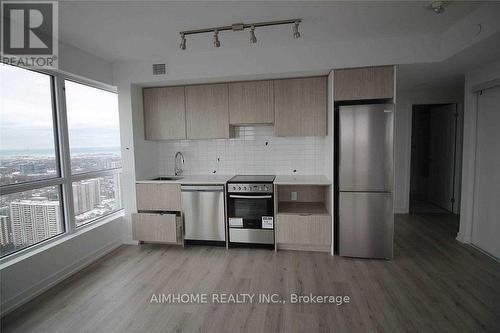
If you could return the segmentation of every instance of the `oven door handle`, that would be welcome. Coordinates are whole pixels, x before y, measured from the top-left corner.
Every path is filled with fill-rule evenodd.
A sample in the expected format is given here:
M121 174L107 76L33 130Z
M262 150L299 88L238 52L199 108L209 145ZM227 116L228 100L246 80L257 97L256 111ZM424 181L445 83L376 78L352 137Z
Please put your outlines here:
M236 195L229 195L230 198L247 199L269 199L273 197L270 195L258 196L254 196Z

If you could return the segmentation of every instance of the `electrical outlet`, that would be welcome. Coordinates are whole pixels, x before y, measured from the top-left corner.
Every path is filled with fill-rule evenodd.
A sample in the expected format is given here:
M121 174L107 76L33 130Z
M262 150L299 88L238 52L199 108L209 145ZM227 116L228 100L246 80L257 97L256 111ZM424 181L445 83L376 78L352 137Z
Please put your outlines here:
M291 201L297 201L297 196L298 198L297 192L291 192L290 195L291 197Z

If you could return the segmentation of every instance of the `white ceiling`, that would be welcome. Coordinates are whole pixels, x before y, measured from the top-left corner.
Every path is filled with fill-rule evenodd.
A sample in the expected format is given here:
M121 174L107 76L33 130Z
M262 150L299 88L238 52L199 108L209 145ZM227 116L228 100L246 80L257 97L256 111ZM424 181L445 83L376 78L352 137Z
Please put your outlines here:
M480 64L485 65L492 62L500 60L500 33L497 33L492 36L457 54L441 62L429 63L409 64L399 65L397 75L397 87L401 90L434 89L463 89L464 81L464 73L468 72L476 68Z
M183 52L178 49L179 31L234 23L285 19L298 17L304 19L300 29L303 37L297 40L291 38L290 26L256 29L258 45L250 45L248 41L248 32L231 32L221 33L221 48L264 47L279 44L290 45L353 40L442 33L453 24L479 6L476 2L453 2L446 9L445 14L437 15L428 9L429 1L371 2L292 2L288 1L268 2L261 1L247 2L243 1L223 2L206 1L196 2L184 1L180 2L162 1L62 1L59 10L60 39L65 42L111 62L125 60L138 60L151 59L156 57L167 58L174 52ZM204 36L189 36L187 52L201 52L212 48L210 35Z

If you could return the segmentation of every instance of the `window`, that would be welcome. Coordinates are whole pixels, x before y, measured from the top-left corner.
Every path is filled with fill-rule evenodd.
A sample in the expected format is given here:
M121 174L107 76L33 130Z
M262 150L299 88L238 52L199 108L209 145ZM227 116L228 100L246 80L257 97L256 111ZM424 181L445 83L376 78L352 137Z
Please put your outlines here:
M4 65L0 69L0 143L1 147L0 164L0 185L25 182L59 176L56 154L53 109L52 76Z
M71 162L71 171L73 175L85 174L79 177L80 180L72 183L72 188L75 220L78 227L117 210L121 209L120 178L121 159L119 129L118 105L116 93L67 80L65 82L66 104Z
M118 108L117 97L115 93L110 92L70 81L65 81L66 103L68 122L72 173L80 173L106 169L121 168Z
M69 80L66 75L33 71L0 64L0 256L4 257L66 233L74 232L78 228L121 209L121 163L117 95L110 90ZM56 98L65 94L64 98Z

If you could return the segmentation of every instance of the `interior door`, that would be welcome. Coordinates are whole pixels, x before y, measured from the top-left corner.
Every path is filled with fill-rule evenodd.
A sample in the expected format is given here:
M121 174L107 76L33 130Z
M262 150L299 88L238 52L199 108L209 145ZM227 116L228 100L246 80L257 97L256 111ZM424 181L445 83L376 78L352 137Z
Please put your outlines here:
M392 192L393 170L393 104L377 104L375 105L343 106L339 110L340 131L339 156L339 183L340 191L369 191Z
M474 198L474 204L472 238L472 243L487 252L500 259L500 243L498 237L500 234L500 225L499 221L500 211L499 188L500 190L500 139L500 87L483 90L482 94L478 96L478 102L476 156Z
M456 126L456 104L438 105L430 109L430 135L429 158L429 166L428 197L429 201L451 212L453 211L454 173Z

